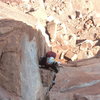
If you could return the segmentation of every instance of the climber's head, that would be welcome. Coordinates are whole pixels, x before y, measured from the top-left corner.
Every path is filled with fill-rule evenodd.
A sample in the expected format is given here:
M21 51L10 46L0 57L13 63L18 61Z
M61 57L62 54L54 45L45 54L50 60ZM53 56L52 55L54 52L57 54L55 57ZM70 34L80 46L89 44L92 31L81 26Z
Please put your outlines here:
M52 51L48 51L50 52L47 52L46 57L51 57L56 58L56 53Z

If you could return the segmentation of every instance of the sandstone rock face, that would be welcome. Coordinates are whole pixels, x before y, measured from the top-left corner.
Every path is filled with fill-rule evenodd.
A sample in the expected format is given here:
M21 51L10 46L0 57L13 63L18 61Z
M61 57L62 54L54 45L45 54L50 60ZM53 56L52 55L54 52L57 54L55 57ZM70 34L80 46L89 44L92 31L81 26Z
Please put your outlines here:
M44 87L48 87L50 84L52 80L52 74L50 70L44 69L40 69L41 76L42 82Z
M93 59L84 60L77 62L72 63L68 65L63 65L66 67L61 68L59 73L57 74L56 83L55 85L50 92L50 100L99 100L100 98L100 88L99 90L100 84L100 70L99 72L100 64L100 58L91 58Z
M20 100L35 100L39 99L43 100L43 96L42 93L43 89L42 87L41 80L38 67L38 56L39 56L37 52L39 50L41 54L42 48L41 50L36 46L40 46L39 45L38 43L42 41L38 40L41 35L41 32L37 31L31 27L21 22L15 21L16 20L12 20L2 19L4 20L0 20L0 28L2 28L2 31L0 31L0 81L0 86L1 86L11 93L16 95L16 96L20 97ZM38 36L38 39L36 39L37 37L35 36ZM3 98L2 100L4 100ZM42 40L42 37L41 38Z
M39 57L44 55L48 48L48 47L46 44L45 39L42 34L41 31L37 30L34 28L36 24L37 19L27 15L25 15L21 12L16 9L16 10L11 9L6 5L2 3L0 3L0 7L2 8L4 6L6 7L3 9L1 9L0 15L1 15L0 20L0 81L0 86L3 87L4 94L1 89L0 92L0 98L3 100L10 100L8 99L15 100L38 100L36 99L44 100L43 91L43 87L41 81L42 83L40 76L38 62ZM20 21L15 21L18 20Z
M60 61L64 63L73 60L71 61L82 59L86 59L86 60L72 62L64 65L63 64L64 68L61 68L60 73L57 74L56 84L50 92L50 100L67 100L65 99L72 100L100 100L100 90L98 90L99 85L100 81L99 68L100 61L99 57L100 53L100 9L99 5L100 1L90 0L0 0L0 15L0 81L0 90L4 92L0 92L0 99L9 100L9 99L14 100L44 100L43 95L43 88L41 83L41 79L38 66L38 58L44 55L48 49L47 43L51 49L57 53L57 61ZM46 70L42 70L42 81L44 86L48 86L50 83L52 75L50 71ZM97 55L98 58L87 59ZM5 4L1 2L7 3ZM42 35L39 34L42 33Z

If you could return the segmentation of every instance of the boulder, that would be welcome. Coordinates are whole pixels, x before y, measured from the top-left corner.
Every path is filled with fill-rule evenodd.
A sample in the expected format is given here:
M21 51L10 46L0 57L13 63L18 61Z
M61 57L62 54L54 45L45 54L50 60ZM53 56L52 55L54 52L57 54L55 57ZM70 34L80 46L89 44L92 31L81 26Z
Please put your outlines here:
M57 38L56 37L57 32L56 34L57 29L57 25L53 20L52 22L48 22L47 25L47 32L50 37L50 40L53 41Z
M91 40L86 40L82 42L80 46L80 50L86 51L91 49L95 44L96 43Z
M69 44L74 47L76 46L76 40L77 38L75 34L69 34L68 39L69 37L68 42Z
M100 46L94 46L91 50L93 54L94 55L98 54L99 49L100 51Z
M77 53L78 57L79 60L87 58L87 51L86 51L81 50Z
M67 59L72 60L73 61L77 59L77 54L75 54L75 53L71 51L67 51L64 56L66 60Z

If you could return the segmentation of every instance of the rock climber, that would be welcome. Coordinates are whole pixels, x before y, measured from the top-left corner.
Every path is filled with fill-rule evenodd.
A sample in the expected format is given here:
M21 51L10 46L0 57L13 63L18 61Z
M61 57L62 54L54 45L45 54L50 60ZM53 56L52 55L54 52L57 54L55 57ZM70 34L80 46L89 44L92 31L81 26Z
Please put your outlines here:
M45 67L49 69L50 68L57 73L58 73L58 67L60 63L60 62L55 61L56 55L56 53L52 51L48 51L50 52L47 52L45 57L41 57L39 63L40 65L44 65Z
M44 66L44 68L51 69L52 71L52 81L49 87L48 88L47 94L48 92L49 91L50 91L54 84L55 84L56 74L57 72L58 74L60 62L55 61L56 55L56 53L52 51L48 51L50 52L47 52L45 57L41 57L39 63L41 66Z

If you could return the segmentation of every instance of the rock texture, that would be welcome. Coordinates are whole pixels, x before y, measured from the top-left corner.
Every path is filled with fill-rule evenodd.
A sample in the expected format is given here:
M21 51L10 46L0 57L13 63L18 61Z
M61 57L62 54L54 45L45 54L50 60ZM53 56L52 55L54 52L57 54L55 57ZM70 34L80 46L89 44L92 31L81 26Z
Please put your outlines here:
M100 84L100 70L99 72L100 64L100 58L91 58L93 59L84 60L77 62L70 63L69 65L63 65L64 67L60 69L60 71L57 75L56 81L56 85L54 86L50 92L50 100L99 100L100 98L100 88L99 90Z
M52 73L47 70L41 70L41 77L40 76L38 61L39 57L45 55L46 51L51 47L52 51L56 52L57 56L56 60L63 63L64 68L61 68L60 73L57 74L56 84L50 92L50 100L67 100L65 99L72 100L100 100L100 90L98 89L100 81L99 69L99 65L100 57L99 59L100 51L100 6L99 8L100 0L0 0L0 84L1 88L0 96L2 100L9 100L11 97L11 100L18 100L16 99L23 100L44 100L43 92L43 88L41 82L42 77L42 82L44 87L49 86L52 78ZM76 61L81 59L85 59L78 62ZM94 56L97 55L96 58L92 58ZM91 58L90 60L85 58Z
M16 21L14 20L10 20L4 19L0 21L0 29L1 27L0 34L0 71L0 86L4 87L5 89L11 93L13 93L21 98L20 100L32 100L39 99L43 100L42 94L41 94L43 90L40 77L38 66L38 56L39 56L37 52L38 50L38 43L42 41L38 40L36 42L36 36L40 36L41 32L37 31L31 27L21 22Z
M0 20L0 85L3 89L0 90L0 99L3 100L34 100L44 100L44 96L43 91L44 91L40 75L38 61L41 55L42 57L48 49L49 49L46 43L45 37L42 35L45 35L45 33L42 33L40 28L39 26L37 30L36 28L38 24L38 23L35 17L34 18L30 16L26 15L22 12L16 9L16 10L11 8L5 4L0 2L0 6L1 10L0 15L1 15Z

